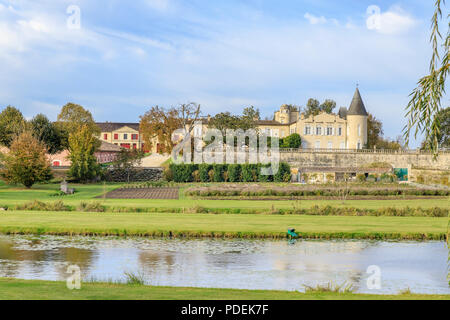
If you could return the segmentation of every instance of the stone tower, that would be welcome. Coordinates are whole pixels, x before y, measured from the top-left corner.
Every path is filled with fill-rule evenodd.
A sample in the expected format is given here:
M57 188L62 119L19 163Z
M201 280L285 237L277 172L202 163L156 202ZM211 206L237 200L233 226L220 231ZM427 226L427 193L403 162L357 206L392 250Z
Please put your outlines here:
M364 148L367 143L367 126L368 114L365 107L358 88L357 87L354 96L348 111L347 112L347 149L360 149Z

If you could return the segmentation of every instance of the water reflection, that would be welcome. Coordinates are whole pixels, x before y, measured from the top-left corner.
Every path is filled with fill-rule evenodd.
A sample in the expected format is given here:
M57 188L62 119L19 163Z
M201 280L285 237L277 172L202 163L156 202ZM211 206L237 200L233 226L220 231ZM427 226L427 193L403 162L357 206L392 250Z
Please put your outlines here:
M450 294L450 290L447 281L447 248L444 242L426 242L328 241L295 241L199 240L186 240L91 238L5 236L0 236L0 277L12 277L28 279L65 280L67 266L75 264L79 266L85 279L108 280L124 280L124 271L144 273L147 284L172 286L290 290L302 290L304 285L314 286L332 281L340 284L344 282L353 283L358 292L379 293L397 293L401 290L408 288L417 293L439 293ZM372 265L380 266L382 273L382 290L371 291L367 287L367 268Z

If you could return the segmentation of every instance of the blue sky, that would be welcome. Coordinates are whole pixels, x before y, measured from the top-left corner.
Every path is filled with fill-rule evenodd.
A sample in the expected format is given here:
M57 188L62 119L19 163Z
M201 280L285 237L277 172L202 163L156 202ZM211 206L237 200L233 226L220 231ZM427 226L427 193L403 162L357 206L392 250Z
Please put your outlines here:
M154 105L168 106L193 101L201 104L205 115L225 111L239 114L244 106L253 105L260 108L264 117L269 116L282 104L289 103L304 106L310 96L322 100L329 98L336 100L339 106L349 106L357 82L368 110L384 122L385 136L394 137L400 134L405 122L404 111L409 95L419 78L427 73L431 50L428 42L430 21L434 0L389 1L385 0L286 0L282 1L266 0L133 0L69 0L0 0L0 109L10 104L20 108L27 118L41 112L54 119L62 106L68 101L78 103L90 109L97 121L137 122L139 116ZM81 11L80 29L67 28L67 7L77 5ZM375 17L368 7L373 5L381 9Z

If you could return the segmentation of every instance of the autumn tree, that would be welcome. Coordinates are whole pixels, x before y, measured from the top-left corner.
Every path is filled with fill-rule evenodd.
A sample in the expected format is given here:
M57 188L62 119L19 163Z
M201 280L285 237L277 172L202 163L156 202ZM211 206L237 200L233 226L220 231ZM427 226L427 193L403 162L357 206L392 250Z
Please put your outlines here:
M52 178L50 167L50 163L46 156L46 149L45 145L34 137L31 132L25 131L15 138L11 143L9 153L4 155L3 166L0 172L3 179L9 183L18 183L23 184L26 188L30 188L36 183L48 181Z
M442 19L442 6L446 4L444 0L435 0L435 11L432 18L430 43L432 44L432 55L429 67L429 74L423 77L419 80L418 85L411 94L411 99L406 108L407 114L408 122L404 129L406 142L407 145L413 132L416 139L419 134L424 134L428 147L436 156L438 153L439 143L442 127L438 115L441 110L441 101L445 94L447 76L450 71L450 30L448 20L448 13L444 14L445 27L448 30L444 39L440 32L440 23Z
M100 128L96 124L90 111L86 110L85 108L80 105L72 103L68 103L64 106L63 106L57 118L57 125L63 135L63 140L66 147L68 147L68 140L70 134L78 132L82 126L86 126L89 131L94 135L100 135Z
M70 133L68 141L69 151L69 158L71 162L71 166L69 170L69 176L78 181L87 182L96 178L100 173L100 167L97 162L97 158L94 156L96 151L100 145L100 141L92 133L92 128L85 124L76 132Z
M27 126L26 121L21 112L16 108L11 106L7 106L0 114L0 144L1 144L9 148L13 140L25 130Z
M200 120L201 110L199 105L195 103L190 103L188 104L182 104L176 107L166 108L157 106L153 107L140 118L140 129L146 148L150 148L157 142L160 146L160 151L162 152L171 153L175 145L180 141L172 141L172 134L179 129L185 129L187 134L191 135L196 121ZM179 137L180 139L185 137Z
M59 127L50 121L46 116L42 114L38 114L31 120L30 124L30 128L32 132L33 136L46 145L49 154L56 154L64 149L64 135L61 131Z

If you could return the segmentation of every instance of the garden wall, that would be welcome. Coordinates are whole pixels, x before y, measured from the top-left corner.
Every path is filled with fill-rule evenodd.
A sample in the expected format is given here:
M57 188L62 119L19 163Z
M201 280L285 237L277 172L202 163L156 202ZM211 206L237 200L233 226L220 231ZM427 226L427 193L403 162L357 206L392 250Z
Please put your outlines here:
M163 168L135 168L128 172L124 170L112 169L108 169L105 175L105 180L109 182L136 182L157 181L162 180L163 174ZM128 178L128 173L129 175L129 181Z

